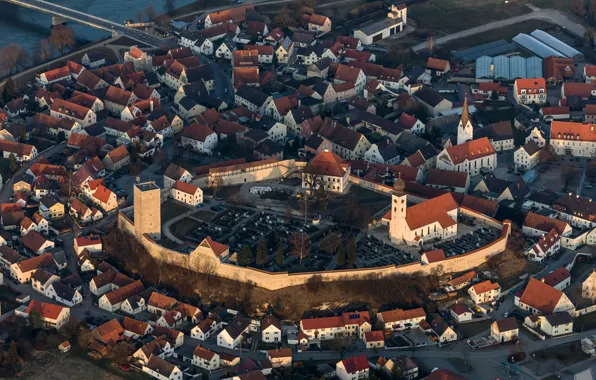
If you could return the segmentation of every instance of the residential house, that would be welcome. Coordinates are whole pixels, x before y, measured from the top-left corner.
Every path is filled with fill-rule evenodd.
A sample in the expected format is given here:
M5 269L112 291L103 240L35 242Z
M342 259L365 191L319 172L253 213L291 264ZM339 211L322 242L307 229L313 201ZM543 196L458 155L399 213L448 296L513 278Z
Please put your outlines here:
M435 58L429 57L426 64L425 71L429 74L439 77L445 74L451 70L449 61Z
M292 367L292 348L283 348L281 349L271 350L267 351L267 359L270 361L273 368L278 368L283 367L288 368Z
M537 143L532 140L526 144L515 151L514 156L514 162L516 170L528 170L532 169L537 166L540 162L540 148Z
M457 340L457 335L453 329L449 326L447 324L441 317L437 315L432 321L430 325L437 337L439 345L446 343L452 342Z
M565 312L559 312L543 316L539 316L539 320L540 328L544 333L551 337L556 337L573 333L573 317L569 313Z
M494 338L497 342L502 343L517 339L519 336L519 329L516 317L510 317L508 318L494 321L491 325L491 337Z
M457 322L459 323L469 321L473 320L472 319L473 313L466 305L459 303L457 303L449 307L451 317Z
M217 336L217 345L225 348L234 349L238 347L242 342L244 338L244 334L249 331L250 324L250 320L240 316L236 316Z
M385 346L385 339L384 335L382 331L369 331L364 334L364 342L367 349L375 349L384 348Z
M268 316L264 318L261 322L261 340L266 343L281 342L281 338L282 332L281 327L281 323L278 318L272 315L268 315Z
M183 129L181 142L183 146L190 146L195 151L208 154L212 154L218 142L217 134L210 128L204 125L196 123L193 123Z
M401 309L395 309L377 313L377 320L383 324L383 329L387 330L398 331L417 328L421 322L425 320L426 316L424 309L421 308L405 310Z
M151 355L147 363L142 366L142 371L155 378L159 380L183 380L183 373L179 367L157 356Z
M217 353L202 347L199 345L193 350L193 357L192 364L208 371L213 371L219 369L220 365L220 357Z
M41 302L36 300L32 300L27 307L24 313L25 317L29 317L30 313L33 311L40 315L45 328L59 329L70 320L70 308L50 303Z
M366 355L362 354L360 355L341 360L336 365L336 376L341 380L351 380L368 379L369 375L370 366Z
M520 104L543 104L547 101L546 92L546 82L544 78L529 78L525 79L515 79L513 90L514 99Z
M312 159L303 170L302 175L302 188L313 192L320 187L324 187L328 191L339 193L344 193L347 188L350 171L350 165L335 153L325 150Z
M472 299L475 304L486 303L491 303L499 299L501 295L501 288L498 283L494 283L490 280L486 280L486 281L476 284L469 288L468 293Z
M443 189L456 193L467 194L470 186L470 177L468 173L430 168L427 172L426 185L434 188Z
M569 298L561 291L554 288L547 284L533 278L530 278L529 282L519 299L516 296L515 304L525 311L535 314L549 314L561 312L566 312L574 315L575 311L575 307Z

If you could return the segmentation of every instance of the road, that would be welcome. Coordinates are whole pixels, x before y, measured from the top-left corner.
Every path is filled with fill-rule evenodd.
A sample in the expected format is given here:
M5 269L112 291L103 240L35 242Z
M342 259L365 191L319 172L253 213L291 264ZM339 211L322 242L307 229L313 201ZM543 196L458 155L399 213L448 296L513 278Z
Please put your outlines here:
M553 9L542 9L532 6L533 11L531 13L518 16L503 20L492 22L476 27L468 29L445 36L434 39L435 47L449 42L492 30L527 21L530 19L541 19L547 21L564 28L579 36L583 37L584 31L584 27L571 19L561 12ZM426 42L415 45L412 49L417 52L427 49Z
M231 72L232 68L229 63L218 63L207 56L201 54L200 58L202 62L209 64L213 72L215 85L212 95L226 102L231 107L235 102L234 95L234 88L231 79Z

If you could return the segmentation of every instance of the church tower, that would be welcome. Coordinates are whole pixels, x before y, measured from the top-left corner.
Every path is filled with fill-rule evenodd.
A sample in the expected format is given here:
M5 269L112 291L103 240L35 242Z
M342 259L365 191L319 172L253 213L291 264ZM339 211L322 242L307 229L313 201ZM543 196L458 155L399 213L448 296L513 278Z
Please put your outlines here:
M401 244L403 242L406 223L407 196L405 192L405 183L401 178L401 173L394 185L391 200L391 218L389 224L389 232L390 238L393 243Z
M466 97L464 101L461 118L458 126L457 133L457 146L471 140L473 140L473 128L468 108L468 102Z

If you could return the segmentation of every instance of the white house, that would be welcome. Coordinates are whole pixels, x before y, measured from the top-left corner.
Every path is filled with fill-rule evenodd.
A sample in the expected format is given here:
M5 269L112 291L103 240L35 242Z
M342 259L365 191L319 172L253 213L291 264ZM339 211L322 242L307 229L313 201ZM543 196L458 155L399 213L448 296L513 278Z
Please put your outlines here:
M459 323L462 322L471 321L472 320L473 312L465 305L460 303L456 303L449 308L451 316L455 321Z
M281 336L282 332L281 327L281 323L277 317L270 315L266 317L261 321L261 337L262 341L268 343L277 342L281 342Z
M328 150L324 150L311 160L302 171L302 188L312 192L322 186L327 191L338 193L343 193L347 190L348 180L350 172L350 165L339 156Z
M543 104L547 101L546 82L544 78L528 78L524 79L515 79L513 90L514 99L520 104Z
M192 184L180 181L176 181L174 185L170 190L172 198L176 200L187 204L192 206L196 206L203 203L203 191L199 187Z
M192 364L208 371L212 371L217 370L220 366L220 355L210 350L204 348L198 345L193 352Z
M409 328L417 328L421 322L425 320L426 316L424 309L420 308L415 309L406 310L400 309L394 309L377 313L377 320L381 322L384 330L400 331Z
M244 334L248 332L250 327L251 321L243 317L237 316L227 325L225 329L220 332L217 337L217 345L225 348L234 349L238 347L242 343Z
M549 336L554 337L565 335L573 333L573 317L569 313L565 312L561 312L543 316L539 316L540 329Z
M509 318L501 320L494 321L491 325L491 336L499 342L502 343L510 341L516 339L519 335L519 329L516 317L509 317Z
M336 376L341 380L351 380L368 379L369 375L370 366L366 355L362 354L357 356L352 357L342 360L336 364Z
M528 170L532 169L537 166L540 162L540 147L534 141L530 141L530 142L521 147L514 152L514 162L516 170Z
M218 142L217 134L210 128L204 125L196 123L193 123L183 129L181 141L183 146L190 146L192 150L208 154L212 154Z
M560 312L566 312L571 315L575 315L575 307L569 298L562 291L555 289L547 284L533 278L530 278L529 282L520 298L515 297L515 304L522 309L533 314L550 314Z
M501 289L500 285L489 280L476 284L469 288L468 293L472 299L475 304L486 303L491 303L495 301L500 297L501 293Z
M147 363L142 367L142 371L155 378L159 380L183 380L183 372L175 365L157 356L151 355Z
M402 3L397 5L393 4L386 17L372 23L365 23L365 26L359 28L353 31L353 36L361 41L362 45L369 45L389 37L394 34L401 32L405 29L407 21L407 9L406 4Z

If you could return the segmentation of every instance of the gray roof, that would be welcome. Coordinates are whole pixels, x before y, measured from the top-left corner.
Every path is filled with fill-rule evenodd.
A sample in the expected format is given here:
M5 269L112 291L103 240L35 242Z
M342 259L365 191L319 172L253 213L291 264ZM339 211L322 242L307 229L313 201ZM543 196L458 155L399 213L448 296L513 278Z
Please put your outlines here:
M430 88L428 87L424 87L414 93L414 97L415 97L432 107L435 107L442 102L445 98Z
M387 18L374 22L367 24L362 25L361 27L356 29L367 35L372 35L377 33L383 30L403 22L402 19L395 19L387 17Z

